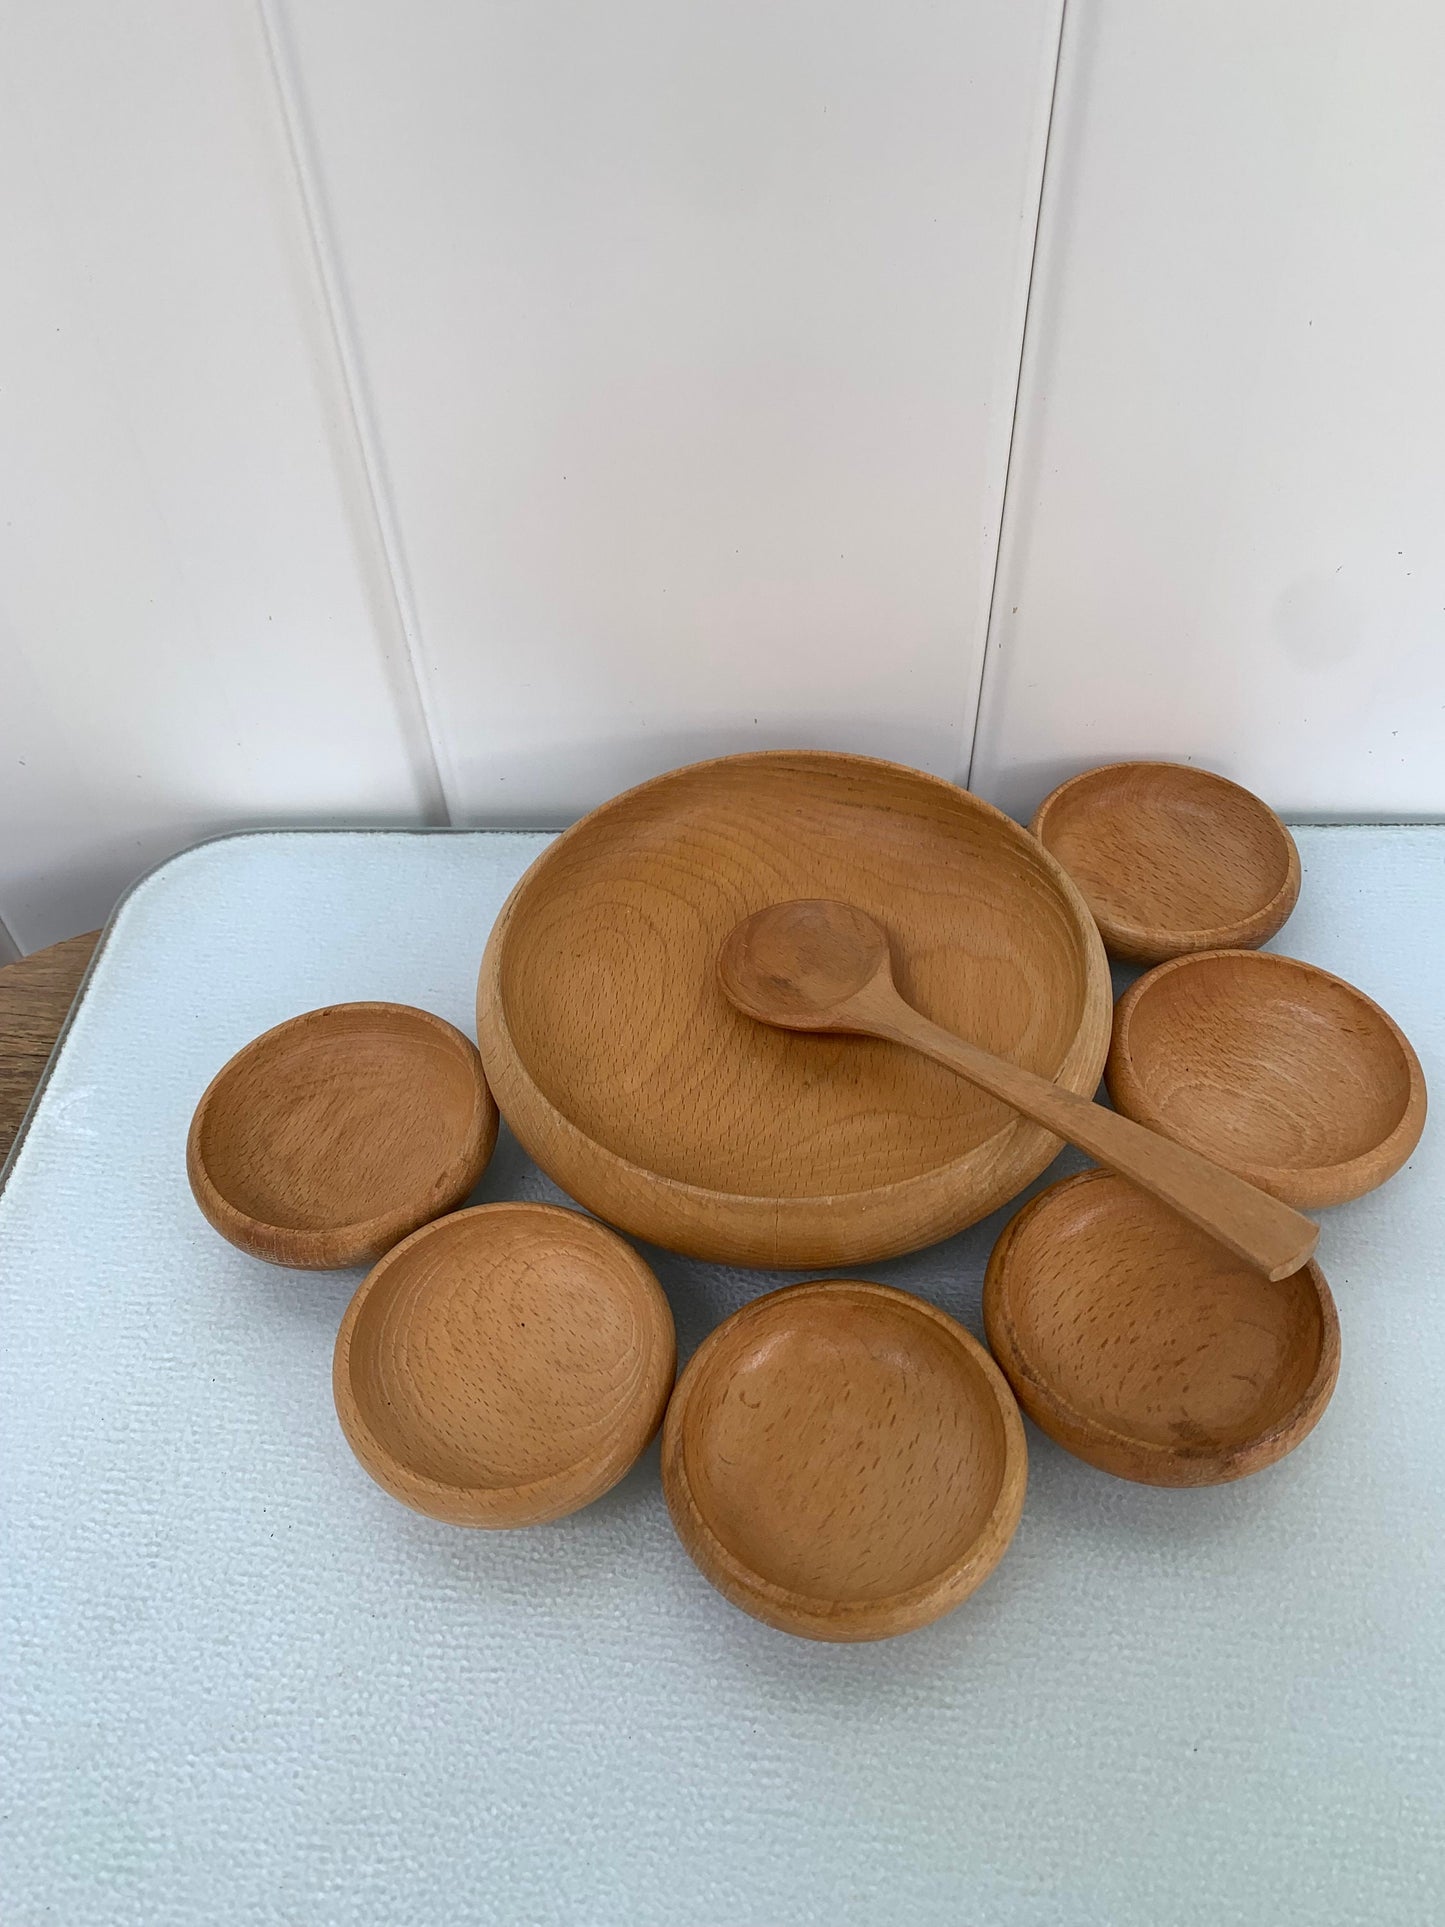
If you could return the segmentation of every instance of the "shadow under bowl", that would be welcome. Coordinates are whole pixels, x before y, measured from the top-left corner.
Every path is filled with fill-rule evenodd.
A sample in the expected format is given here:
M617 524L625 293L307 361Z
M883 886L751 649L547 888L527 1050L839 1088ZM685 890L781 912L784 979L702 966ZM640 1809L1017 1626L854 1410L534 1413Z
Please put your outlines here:
M1010 1220L994 1249L985 1280L984 1312L988 1343L1024 1410L1063 1449L1114 1476L1156 1486L1191 1487L1231 1482L1280 1460L1314 1428L1333 1392L1340 1361L1336 1308L1323 1275L1313 1261L1281 1281L1270 1281L1114 1173L1092 1170L1049 1187Z
M1230 951L1176 959L1145 975L1124 994L1116 1010L1106 1081L1116 1109L1154 1130L1180 1141L1297 1208L1316 1209L1358 1198L1393 1176L1414 1150L1423 1129L1427 1103L1423 1073L1414 1049L1388 1014L1352 985L1319 968L1275 953Z
M956 1321L910 1294L874 1283L838 1280L791 1286L752 1301L714 1330L683 1372L664 1426L662 1467L665 1496L681 1542L707 1579L736 1606L779 1630L826 1642L876 1640L919 1628L951 1610L979 1586L1003 1556L1022 1510L1028 1465L1022 1423L1009 1388L985 1351Z
M1282 927L1298 900L1301 866L1292 836L1274 812L1248 790L1208 770L1165 762L1133 761L1088 770L1060 785L1041 803L1032 820L1032 831L1075 881L1093 913L1109 952L1120 959L1147 964L1206 949L1259 946Z
M333 1392L342 1430L362 1466L388 1493L419 1512L458 1525L501 1528L538 1524L564 1517L599 1498L625 1475L657 1432L674 1379L675 1339L671 1309L653 1272L622 1238L578 1212L541 1204L501 1203L464 1210L423 1228L384 1257L358 1289L342 1321L333 1358Z
M303 1269L336 1269L374 1260L420 1225L456 1207L475 1188L495 1145L499 1122L476 1049L460 1031L430 1013L404 1004L362 1002L323 1007L289 1020L250 1042L219 1071L199 1101L188 1135L187 1166L193 1195L210 1224L240 1250L273 1263Z

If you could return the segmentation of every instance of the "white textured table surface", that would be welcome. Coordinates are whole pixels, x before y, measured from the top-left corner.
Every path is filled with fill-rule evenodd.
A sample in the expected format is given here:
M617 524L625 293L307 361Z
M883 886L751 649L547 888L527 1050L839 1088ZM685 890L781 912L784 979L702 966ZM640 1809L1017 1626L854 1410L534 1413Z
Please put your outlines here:
M299 1009L359 997L414 1001L471 1030L474 974L487 927L541 836L266 834L201 846L145 881L120 910L0 1201L0 1914L5 1927L525 1923L685 1927L945 1923L950 1927L1240 1927L1437 1921L1445 1910L1445 1169L1438 1126L1387 1190L1326 1216L1321 1252L1344 1329L1340 1388L1318 1431L1282 1465L1237 1486L1176 1494L1122 1484L1071 1460L1030 1428L1031 1480L1022 1527L996 1576L952 1617L908 1639L850 1650L797 1643L732 1611L689 1565L667 1525L653 1453L602 1503L560 1525L512 1535L470 1534L412 1516L366 1480L345 1449L330 1403L332 1337L357 1276L274 1271L222 1245L191 1205L182 1160L188 1117L207 1078L246 1039ZM1359 982L1412 1034L1434 1089L1445 1094L1445 828L1302 830L1303 901L1277 945ZM979 1330L981 1270L1002 1218L872 1274L921 1292ZM675 1306L684 1356L715 1320L777 1280L651 1254ZM478 1197L558 1195L505 1136Z

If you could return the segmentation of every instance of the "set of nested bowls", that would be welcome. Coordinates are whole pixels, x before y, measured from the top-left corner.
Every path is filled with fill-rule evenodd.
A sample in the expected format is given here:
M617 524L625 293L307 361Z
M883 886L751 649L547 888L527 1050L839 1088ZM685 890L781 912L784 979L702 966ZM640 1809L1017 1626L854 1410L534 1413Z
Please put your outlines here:
M197 1108L188 1148L192 1190L215 1228L255 1256L300 1267L376 1262L344 1314L334 1359L336 1409L356 1457L385 1489L422 1512L460 1524L507 1527L557 1518L597 1498L635 1462L664 1419L662 1482L678 1534L703 1573L735 1604L782 1629L828 1639L873 1639L924 1624L968 1596L1001 1558L1023 1507L1027 1452L1019 1405L1067 1450L1122 1477L1182 1486L1238 1477L1280 1458L1319 1419L1338 1372L1338 1319L1316 1265L1271 1284L1112 1174L1092 1171L1041 1192L1006 1227L989 1265L984 1312L991 1353L949 1316L908 1293L854 1277L793 1286L752 1301L704 1340L674 1389L673 1317L653 1272L619 1232L695 1256L744 1267L852 1267L937 1242L1015 1198L1055 1156L1057 1139L924 1059L874 1040L779 1033L740 1016L717 988L714 959L732 927L756 909L801 896L843 898L884 923L903 995L942 1025L1086 1095L1106 1065L1115 1105L1296 1204L1332 1203L1378 1184L1408 1157L1424 1120L1424 1084L1411 1047L1378 1006L1327 972L1250 949L1278 930L1300 886L1293 841L1262 803L1222 779L1157 763L1092 772L1047 799L1030 834L969 793L912 770L842 755L738 756L673 772L604 805L550 845L515 889L488 939L478 990L479 1053L455 1028L407 1006L350 1004L307 1014L257 1039L220 1071ZM591 1216L532 1203L462 1209L496 1142L497 1104L525 1150ZM1128 991L1113 1019L1102 932L1116 954L1163 963Z

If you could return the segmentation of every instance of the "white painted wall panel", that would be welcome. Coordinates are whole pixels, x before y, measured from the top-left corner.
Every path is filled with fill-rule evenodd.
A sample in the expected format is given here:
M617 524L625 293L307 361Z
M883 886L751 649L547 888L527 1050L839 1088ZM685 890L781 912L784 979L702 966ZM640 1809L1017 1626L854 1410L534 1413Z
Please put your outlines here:
M402 650L391 641L386 575L379 568L257 16L246 0L50 0L6 9L0 43L0 610L0 915L27 950L102 920L120 888L165 853L221 826L264 819L421 818L429 765Z
M456 812L481 821L564 818L649 772L704 754L782 743L831 744L895 756L956 776L971 738L1056 40L1058 0L616 0L432 0L277 0L278 14L386 469Z
M783 742L839 743L959 774L968 756L1008 441L1060 0L697 0L541 1L51 0L0 14L0 957L96 922L133 874L192 837L240 822L435 817L501 822L563 819L633 779L696 755ZM1235 773L1296 815L1445 814L1445 14L1423 1L1071 1L973 779L1017 812L1074 767L1121 754L1189 755Z
M1289 814L1445 814L1445 12L1432 0L1210 0L1070 0L974 781L1008 808L1024 813L1059 778L1086 764L1130 754L1191 757L1240 777Z

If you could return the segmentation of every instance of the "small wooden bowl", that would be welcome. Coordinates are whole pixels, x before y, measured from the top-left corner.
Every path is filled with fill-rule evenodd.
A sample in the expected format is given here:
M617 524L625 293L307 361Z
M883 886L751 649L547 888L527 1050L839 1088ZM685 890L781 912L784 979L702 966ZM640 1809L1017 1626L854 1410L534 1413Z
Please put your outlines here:
M529 1154L570 1196L634 1236L716 1263L787 1267L853 1264L922 1247L972 1223L1015 1195L1058 1153L1058 1139L926 1058L877 1039L783 1033L741 1015L717 983L717 953L740 919L768 905L802 897L843 899L879 919L890 934L900 991L935 1022L1076 1092L1093 1095L1107 1050L1109 975L1098 933L1076 888L1037 841L981 799L924 773L866 758L806 751L730 757L673 771L608 802L555 840L520 881L490 933L478 985L478 1037L489 1081L508 1123Z
M304 1269L336 1269L376 1259L416 1227L462 1203L480 1178L495 1146L499 1120L475 1048L461 1032L432 1014L409 1006L377 1002L336 1005L305 1013L255 1038L219 1071L199 1101L188 1135L187 1168L193 1195L210 1224L239 1249L273 1263Z
M409 1507L452 1524L494 1528L527 1526L562 1518L599 1498L629 1470L658 1430L674 1379L675 1339L671 1310L654 1274L632 1248L605 1227L576 1212L540 1204L502 1203L460 1211L417 1232L383 1258L359 1288L344 1316L334 1353L333 1390L341 1426L359 1462L378 1484Z
M1210 771L1164 762L1122 762L1087 771L1060 785L1039 805L1030 828L1074 879L1092 910L1109 951L1120 959L1150 964L1184 954L1223 947L1254 948L1280 930L1297 902L1300 884L1299 853L1285 824L1253 793Z
M994 1249L985 1277L984 1312L988 1342L1026 1413L1064 1450L1117 1477L1159 1486L1201 1486L1239 1479L1279 1460L1311 1432L1329 1401L1339 1368L1339 1326L1332 1295L1315 1263L1273 1283L1110 1171L1091 1170L1045 1189L1009 1222Z
M1347 982L1313 966L1275 953L1227 951L1176 959L1150 972L1131 987L1117 1007L1106 1081L1116 1109L1155 1130L1183 1142L1297 1208L1321 1208L1361 1196L1395 1174L1418 1144L1426 1114L1426 1091L1419 1059L1400 1029L1379 1006Z
M732 1603L779 1630L829 1642L876 1640L921 1627L957 1606L997 1565L1019 1521L1026 1482L1026 1445L1017 1407L993 1361L967 1331L931 1305L889 1286L849 1280L794 1285L754 1300L713 1331L689 1363L678 1385L664 1428L662 1472L666 1499L681 1542L701 1571Z

